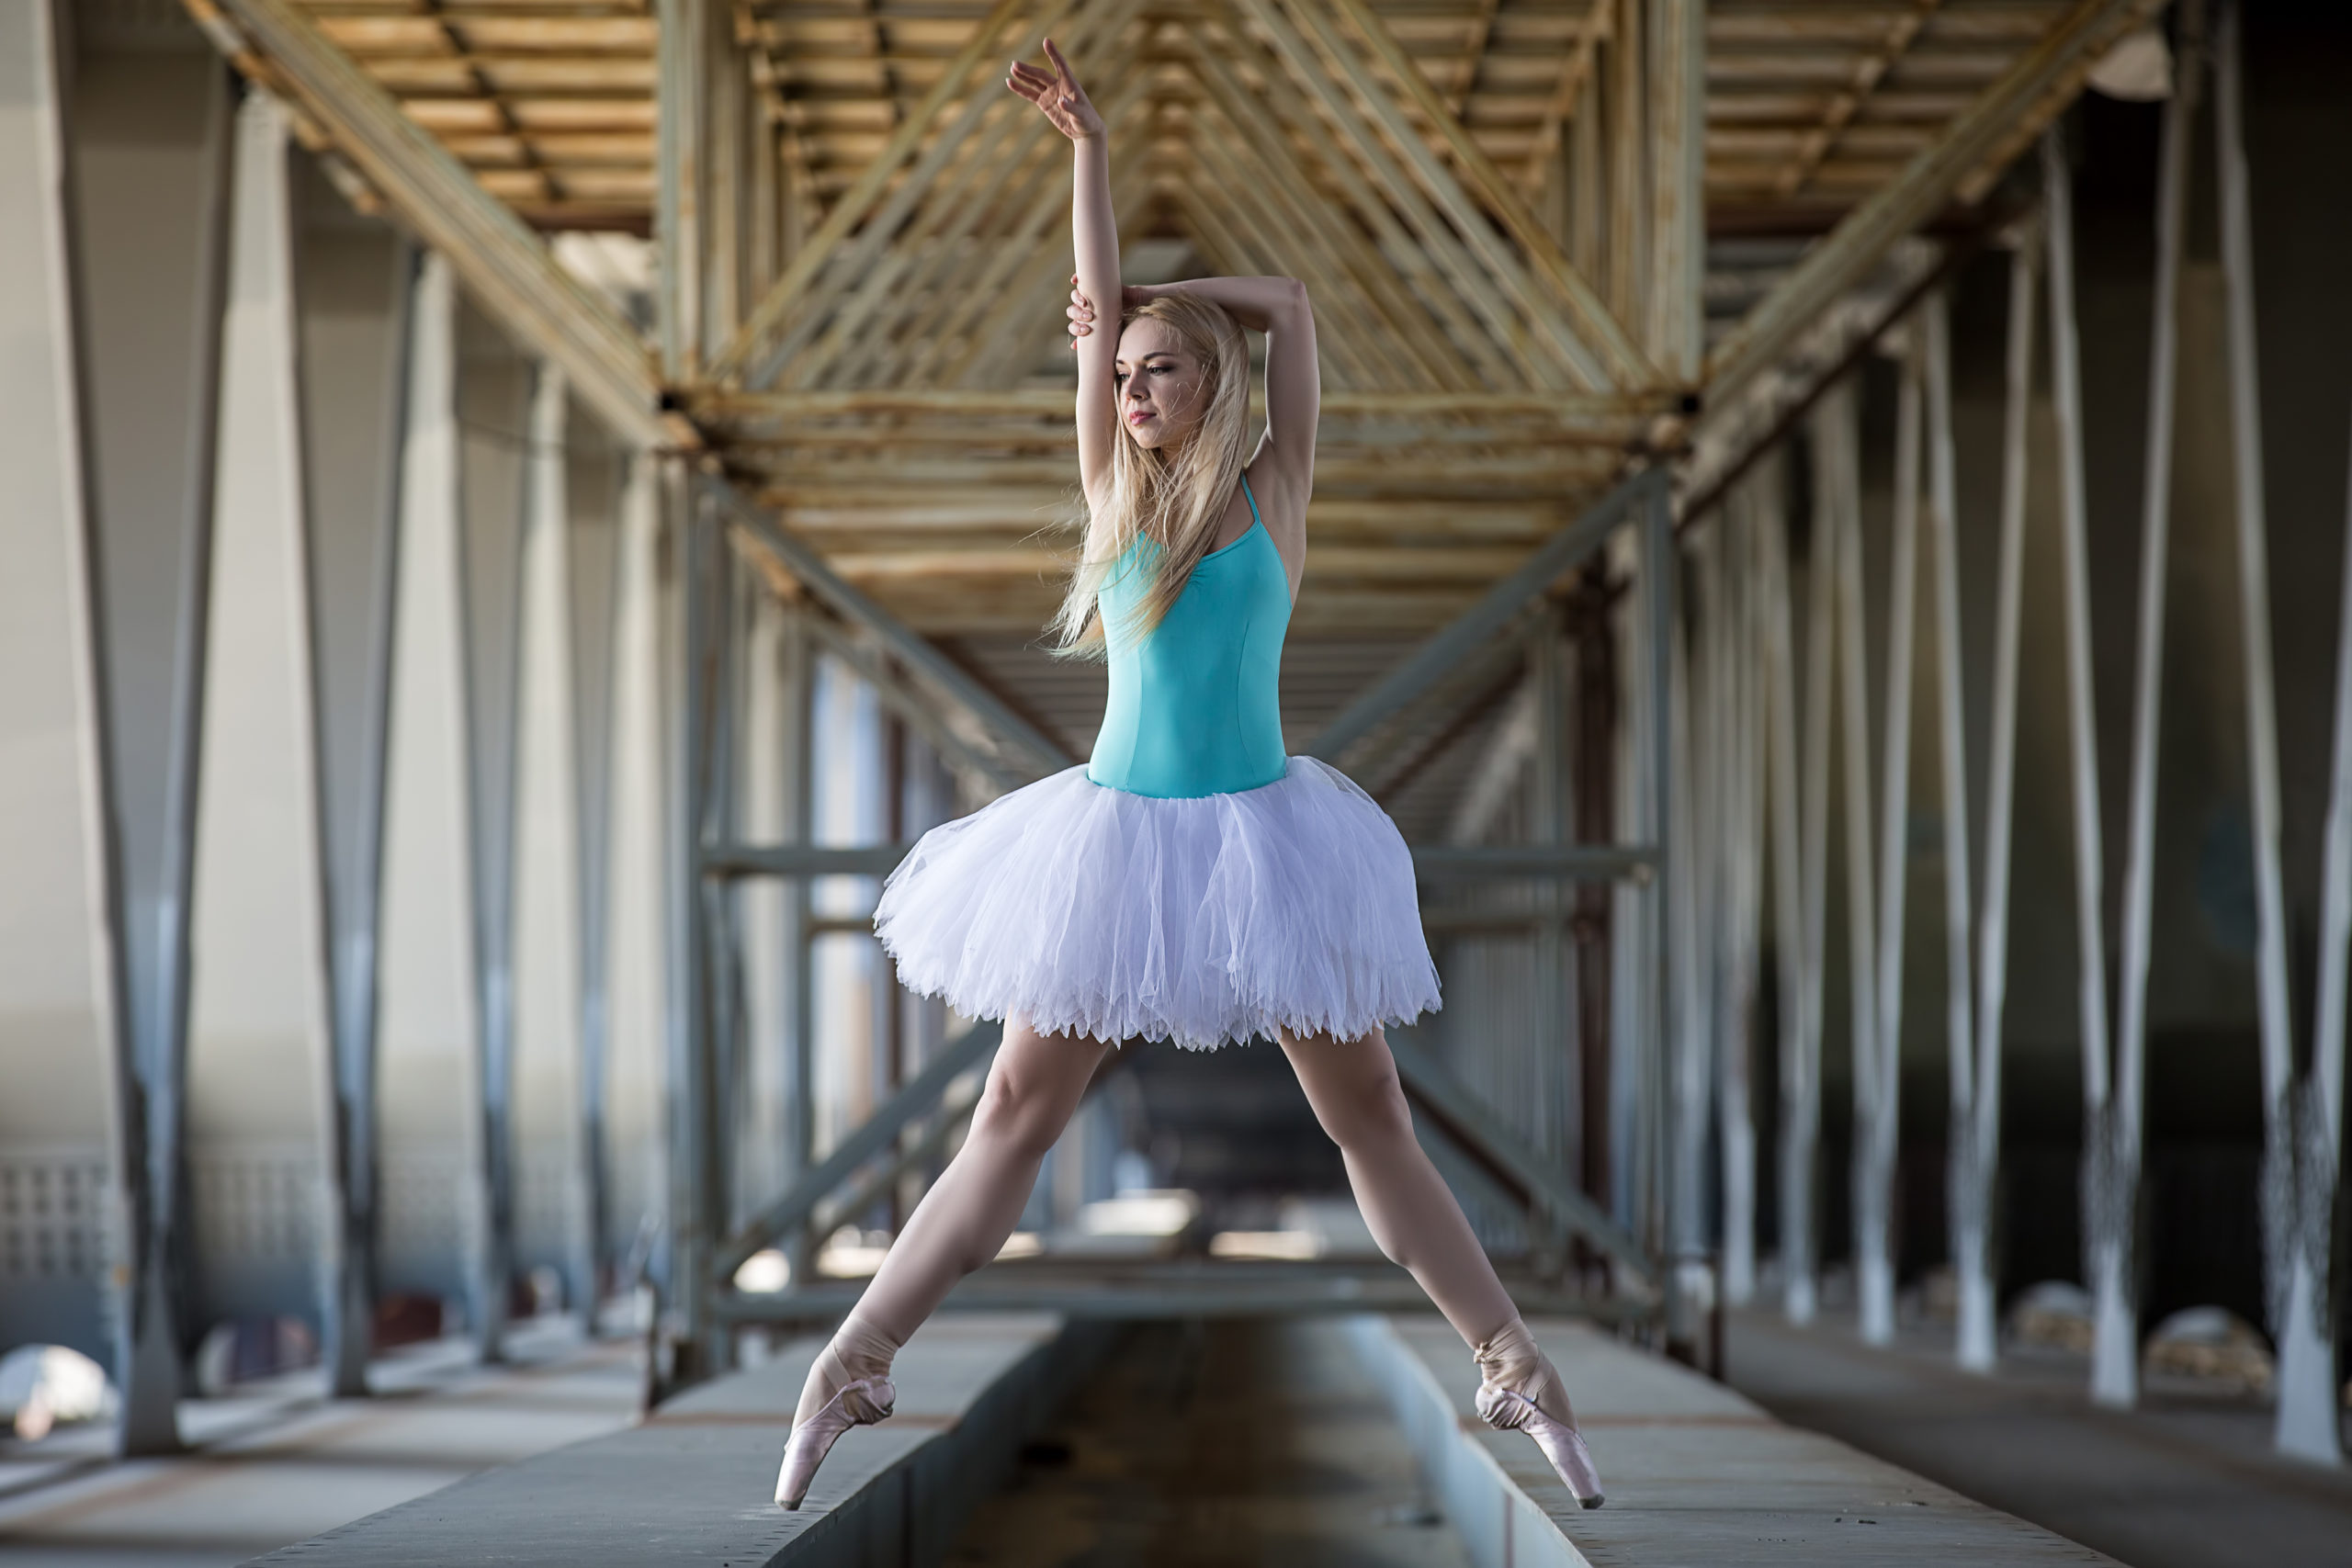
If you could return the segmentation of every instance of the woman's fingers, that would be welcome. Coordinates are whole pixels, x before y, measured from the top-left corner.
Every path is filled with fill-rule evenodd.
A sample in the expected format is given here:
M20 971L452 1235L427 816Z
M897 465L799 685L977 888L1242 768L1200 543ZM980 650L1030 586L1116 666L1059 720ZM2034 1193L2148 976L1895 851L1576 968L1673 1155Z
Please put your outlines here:
M1073 93L1080 91L1075 78L1065 58L1050 37L1043 40L1044 51L1054 65L1062 84Z

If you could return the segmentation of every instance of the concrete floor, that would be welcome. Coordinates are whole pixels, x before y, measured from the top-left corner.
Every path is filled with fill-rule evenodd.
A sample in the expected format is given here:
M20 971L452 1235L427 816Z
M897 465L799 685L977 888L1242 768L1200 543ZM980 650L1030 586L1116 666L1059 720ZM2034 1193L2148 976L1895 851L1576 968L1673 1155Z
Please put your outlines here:
M2352 1563L2352 1472L2320 1470L2269 1452L2270 1413L2265 1403L2177 1379L2153 1382L2139 1411L2112 1413L2089 1404L2086 1358L2042 1350L2014 1350L1992 1378L1964 1374L1951 1364L1950 1329L1906 1329L1892 1348L1860 1346L1851 1318L1827 1314L1809 1330L1796 1330L1773 1314L1735 1312L1726 1325L1726 1359L1730 1384L1783 1419L1824 1433L2109 1555L2134 1568L2210 1568L2231 1563L2273 1568L2346 1568Z
M0 1438L0 1561L14 1568L226 1568L506 1462L629 1425L637 1416L639 1382L633 1342L588 1342L574 1325L550 1321L520 1326L510 1342L511 1365L480 1369L461 1341L407 1347L377 1361L370 1377L379 1397L368 1401L326 1401L316 1372L242 1386L232 1398L184 1401L180 1421L193 1450L182 1458L117 1462L107 1458L108 1433L97 1428L65 1428L35 1444Z
M1468 1568L1464 1546L1431 1509L1403 1438L1339 1325L1322 1320L1222 1320L1137 1325L1041 1438L1028 1445L1016 1480L980 1507L947 1560L952 1568Z

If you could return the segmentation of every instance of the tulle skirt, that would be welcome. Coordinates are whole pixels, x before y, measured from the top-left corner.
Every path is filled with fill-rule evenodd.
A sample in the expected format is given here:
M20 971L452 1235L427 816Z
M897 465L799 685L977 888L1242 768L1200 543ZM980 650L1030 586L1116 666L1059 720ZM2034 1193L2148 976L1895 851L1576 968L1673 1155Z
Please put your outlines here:
M927 833L888 881L876 912L875 928L906 987L976 1019L1023 1015L1042 1033L1162 1040L1200 1050L1282 1030L1352 1038L1438 1008L1439 982L1420 926L1410 853L1392 821L1351 780L1318 761L1293 757L1283 777L1257 790L1190 798L1154 798L1101 786L1074 766Z

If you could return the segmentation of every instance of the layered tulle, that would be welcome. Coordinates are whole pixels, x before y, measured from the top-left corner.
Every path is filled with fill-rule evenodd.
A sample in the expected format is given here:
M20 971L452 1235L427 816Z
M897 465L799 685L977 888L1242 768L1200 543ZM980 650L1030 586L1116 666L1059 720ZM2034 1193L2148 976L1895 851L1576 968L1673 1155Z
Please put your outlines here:
M1343 774L1313 759L1293 758L1283 779L1248 792L1166 800L1095 785L1080 766L1046 778L927 834L885 886L875 925L906 987L978 1019L1023 1015L1040 1032L1165 1040L1196 1050L1284 1030L1349 1038L1436 1010L1439 981L1420 928L1409 852L1386 814Z

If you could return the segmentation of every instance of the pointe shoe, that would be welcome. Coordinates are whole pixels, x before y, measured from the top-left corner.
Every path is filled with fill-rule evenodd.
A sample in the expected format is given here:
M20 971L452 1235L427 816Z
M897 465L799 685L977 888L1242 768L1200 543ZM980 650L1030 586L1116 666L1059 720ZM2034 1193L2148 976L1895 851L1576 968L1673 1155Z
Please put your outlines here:
M787 1510L798 1509L817 1471L837 1438L853 1426L876 1424L891 1416L895 1403L895 1387L886 1376L858 1380L842 1387L819 1412L792 1429L782 1460L774 1501Z
M1587 1445L1577 1428L1546 1414L1522 1393L1491 1384L1482 1384L1476 1399L1477 1413L1491 1427L1523 1430L1534 1440L1583 1509L1598 1509L1604 1501L1601 1482Z

